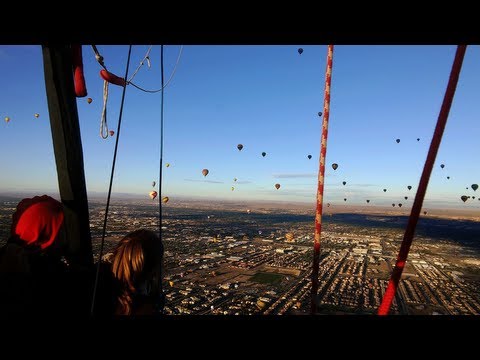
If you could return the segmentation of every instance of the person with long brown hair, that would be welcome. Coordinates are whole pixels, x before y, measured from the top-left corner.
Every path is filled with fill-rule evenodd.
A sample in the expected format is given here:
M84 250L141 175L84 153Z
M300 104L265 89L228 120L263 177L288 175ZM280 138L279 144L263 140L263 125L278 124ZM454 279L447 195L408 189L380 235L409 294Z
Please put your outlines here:
M163 257L164 249L162 241L155 232L149 230L141 229L127 234L118 244L114 250L112 266L111 270L116 284L114 311L115 315L159 315L163 309L163 293L162 289Z

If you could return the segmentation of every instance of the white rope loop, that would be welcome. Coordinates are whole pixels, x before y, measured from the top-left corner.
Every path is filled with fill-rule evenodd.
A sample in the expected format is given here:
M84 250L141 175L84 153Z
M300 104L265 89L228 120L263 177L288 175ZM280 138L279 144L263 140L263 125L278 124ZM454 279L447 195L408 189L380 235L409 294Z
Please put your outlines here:
M100 136L105 140L108 136L107 114L107 110L108 90L108 81L104 80L103 91L103 107L101 116L100 131Z

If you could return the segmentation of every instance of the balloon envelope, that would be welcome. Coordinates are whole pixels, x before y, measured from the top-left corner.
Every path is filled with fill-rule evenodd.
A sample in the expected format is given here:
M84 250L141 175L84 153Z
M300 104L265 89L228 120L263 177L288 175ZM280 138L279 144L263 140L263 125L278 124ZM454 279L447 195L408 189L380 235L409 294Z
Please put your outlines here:
M92 103L93 99L92 101L92 98L87 98L87 100L88 104Z
M265 157L266 156L266 152L262 152L262 156Z
M157 196L158 195L156 191L151 191L149 194L149 195L151 199L155 199Z
M411 190L412 186L407 186L408 190Z
M400 141L400 139L396 139L396 142L399 143Z
M37 113L36 112L34 116L37 118L39 117L39 114Z
M169 197L168 196L164 196L166 197L163 197L162 201L164 202L162 203L167 203L169 201Z
M468 196L463 195L462 197L461 195L461 200L464 202L466 202L468 198Z
M478 184L472 184L471 186L474 191L476 191L478 188Z
M116 133L112 130L109 131L110 136L112 136Z
M202 173L205 177L208 175L209 171L208 169L204 169L203 168Z
M343 185L346 185L346 181L343 181Z
M243 145L242 144L238 144L237 147L240 152L243 148Z
M276 185L275 183L275 188L278 189L279 189L281 185L278 183Z
M299 48L298 51L299 54L302 54L303 52L303 48Z
M446 165L442 164L439 166L443 169L445 166Z
M309 155L307 156L309 160L310 159L312 158L312 155Z
M322 112L318 112L318 116L321 117L322 116Z
M338 167L338 164L334 163L333 162L332 167L335 171Z

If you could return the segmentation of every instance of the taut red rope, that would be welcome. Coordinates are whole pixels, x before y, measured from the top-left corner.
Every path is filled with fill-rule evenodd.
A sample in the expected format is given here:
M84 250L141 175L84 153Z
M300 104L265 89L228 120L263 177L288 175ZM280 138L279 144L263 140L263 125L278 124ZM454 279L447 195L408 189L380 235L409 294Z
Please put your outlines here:
M333 51L334 45L328 45L327 59L325 81L324 106L323 114L322 131L320 156L317 193L317 201L315 221L314 248L314 253L312 271L311 311L312 314L316 313L317 309L318 276L319 270L320 246L321 231L324 184L325 164L326 157L328 130L328 126L330 102L331 77L333 60Z
M431 143L411 212L402 243L392 275L378 311L378 315L388 315L394 297L406 262L420 213L430 177L446 124L456 88L467 45L459 45L457 48L447 87Z

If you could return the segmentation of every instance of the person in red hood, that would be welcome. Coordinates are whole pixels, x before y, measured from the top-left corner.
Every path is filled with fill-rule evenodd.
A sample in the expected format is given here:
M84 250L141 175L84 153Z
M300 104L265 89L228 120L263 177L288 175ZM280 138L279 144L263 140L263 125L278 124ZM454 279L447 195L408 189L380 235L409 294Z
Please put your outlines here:
M64 217L63 204L47 195L24 199L20 201L12 218L11 235L7 242L0 250L0 315L49 315L55 313L64 313L68 311L69 301L67 297L68 293L68 264L64 258L63 250L65 246Z

